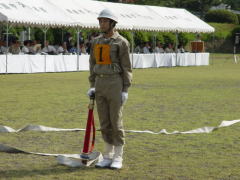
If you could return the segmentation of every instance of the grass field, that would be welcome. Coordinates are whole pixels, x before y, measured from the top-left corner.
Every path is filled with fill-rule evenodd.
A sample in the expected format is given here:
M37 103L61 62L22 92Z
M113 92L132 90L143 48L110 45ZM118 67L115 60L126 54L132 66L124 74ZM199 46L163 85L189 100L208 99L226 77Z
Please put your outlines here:
M236 124L230 127L220 129L209 134L167 135L159 135L127 133L124 160L124 167L120 172L107 169L97 169L93 167L77 169L58 165L54 157L46 157L34 155L0 153L0 179L48 179L63 179L70 180L74 179L93 180L109 179L140 180L156 179L167 180L240 180L239 166L240 158L240 124ZM222 120L240 119L240 64L234 64L232 55L220 54L212 54L210 66L192 67L158 68L150 69L134 69L133 85L129 90L129 99L124 112L124 123L125 129L146 130L158 131L165 128L170 132L176 130L185 131L206 126L218 126ZM17 129L29 124L42 125L61 128L85 128L88 100L86 93L88 89L88 72L73 72L70 73L16 74L0 75L0 124ZM20 133L0 133L0 143L17 147L29 151L52 153L79 153L82 147L84 132L24 132ZM95 150L103 151L103 143L100 133L97 133ZM95 113L97 127L99 127L97 113Z

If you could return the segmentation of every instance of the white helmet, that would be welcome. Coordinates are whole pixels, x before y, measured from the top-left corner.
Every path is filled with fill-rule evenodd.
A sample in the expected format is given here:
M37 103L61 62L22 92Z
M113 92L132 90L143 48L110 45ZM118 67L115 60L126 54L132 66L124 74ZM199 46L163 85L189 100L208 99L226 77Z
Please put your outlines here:
M118 20L118 19L116 15L108 9L105 9L101 11L98 17L98 19L101 18L107 18L112 20L116 22L117 24Z

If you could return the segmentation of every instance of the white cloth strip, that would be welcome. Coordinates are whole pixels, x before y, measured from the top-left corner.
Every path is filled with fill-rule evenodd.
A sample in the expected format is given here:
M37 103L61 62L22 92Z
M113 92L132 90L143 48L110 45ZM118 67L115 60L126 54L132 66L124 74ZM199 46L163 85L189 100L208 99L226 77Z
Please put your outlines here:
M3 132L1 133L8 132L13 132L17 133L15 132L30 131L40 131L44 132L53 131L85 131L85 129L78 128L70 129L55 128L39 125L29 125L25 126L25 127L18 130L13 129L13 128L6 126L0 126L0 133Z
M80 155L78 154L53 154L45 153L31 152L25 151L17 148L2 144L0 144L0 152L14 153L18 153L33 154L45 156L54 156L56 157L60 155L68 157L77 158L79 158Z
M81 154L52 154L46 153L30 152L22 150L17 148L2 144L0 144L0 152L11 153L20 153L37 155L46 156L52 156L57 157L57 160L59 164L65 165L71 167L82 167L89 166L95 162L102 159L102 156L100 152L93 152L91 156L93 157L89 160L87 160L85 164L82 161Z
M177 134L189 134L206 133L210 133L213 131L223 127L227 127L240 122L240 118L239 120L223 121L222 121L220 125L216 127L204 127L191 130L187 131L181 131L183 132L177 131L169 132L165 129L160 130L159 132L155 132L148 130L125 130L125 132L130 133L138 133L157 134L164 134L168 135ZM85 131L85 129L77 128L72 129L68 129L56 128L39 125L28 125L18 130L16 130L10 127L6 126L0 126L0 133L10 133L15 132L15 133L19 132L28 131L40 131L44 132L53 131Z

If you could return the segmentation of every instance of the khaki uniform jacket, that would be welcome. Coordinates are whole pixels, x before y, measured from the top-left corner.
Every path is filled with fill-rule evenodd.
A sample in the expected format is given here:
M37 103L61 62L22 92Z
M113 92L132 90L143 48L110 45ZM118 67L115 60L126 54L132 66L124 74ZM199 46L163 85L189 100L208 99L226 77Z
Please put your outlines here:
M132 79L132 71L129 52L129 42L117 32L114 32L113 36L109 38L105 39L103 35L101 35L95 38L92 43L89 62L90 64L90 74L89 78L90 86L93 87L95 86L95 79L97 75L105 75L110 76L115 74L119 74L122 76L123 82L123 92L127 92L129 87L130 87ZM103 62L110 57L110 62L109 64L109 59L107 64L99 64L99 58L101 62Z

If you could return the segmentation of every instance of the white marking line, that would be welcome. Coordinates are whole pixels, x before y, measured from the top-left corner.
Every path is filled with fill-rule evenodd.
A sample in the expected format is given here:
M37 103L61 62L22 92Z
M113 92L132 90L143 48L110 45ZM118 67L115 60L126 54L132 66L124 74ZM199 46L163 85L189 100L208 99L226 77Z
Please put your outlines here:
M204 127L191 130L187 131L181 131L183 132L177 131L169 132L165 129L160 130L159 132L155 132L148 130L125 130L125 132L132 133L139 133L158 134L165 134L169 135L174 134L190 134L205 133L209 133L213 131L223 127L227 127L240 122L240 118L239 120L223 121L222 121L220 125L216 127ZM72 129L68 129L56 128L39 125L28 125L18 130L16 130L10 127L6 126L0 126L0 133L10 133L15 132L15 133L19 132L28 131L40 131L44 132L53 131L85 131L85 129L77 128Z

